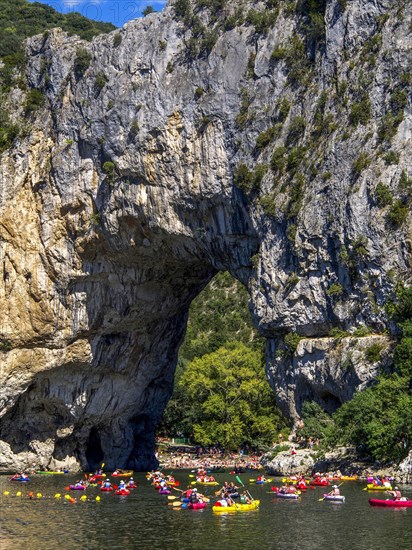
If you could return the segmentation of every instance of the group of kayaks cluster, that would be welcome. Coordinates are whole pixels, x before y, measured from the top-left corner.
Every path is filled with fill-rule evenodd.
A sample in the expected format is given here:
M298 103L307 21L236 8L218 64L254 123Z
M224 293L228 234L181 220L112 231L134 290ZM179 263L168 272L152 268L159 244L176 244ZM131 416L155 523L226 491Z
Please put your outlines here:
M236 479L242 490L232 482L225 482L214 494L213 500L208 496L201 494L197 486L206 488L220 486L213 476L202 470L198 470L195 475L189 474L189 478L196 478L190 482L185 490L179 488L180 483L171 475L165 475L160 471L150 472L145 476L159 494L167 496L170 505L177 509L203 509L211 505L213 512L220 514L255 510L259 508L260 500L253 498L237 474ZM309 490L313 490L317 487L327 488L331 487L331 491L323 494L319 501L345 502L345 496L340 494L339 486L345 481L358 480L357 476L350 476L328 477L316 473L310 480L302 476L294 476L282 478L282 487L272 486L268 493L279 499L297 500ZM92 474L85 474L85 479L65 487L67 494L57 493L51 498L58 499L62 498L69 503L76 503L77 499L70 493L74 491L84 491L89 487L98 487L102 493L110 493L121 496L128 496L138 485L133 479L133 471L118 470L109 475L100 470ZM372 478L367 478L367 484L363 491L390 491L393 498L383 499L372 498L368 500L371 506L404 508L412 506L412 500L402 497L397 487L393 488L390 479ZM249 483L258 485L271 484L273 479L260 475L255 479L249 479ZM11 482L30 483L30 478L25 474L17 474L10 479ZM30 499L48 498L40 492L29 491L26 496ZM66 472L36 472L40 475L46 474L53 475L62 474ZM116 478L128 478L117 483L110 481L109 476ZM89 500L85 493L78 499L83 502ZM21 497L25 495L19 490L14 496ZM8 497L12 492L5 490L3 494ZM102 498L98 495L94 498L98 503ZM339 485L331 485L339 482Z
M58 499L64 498L65 501L73 504L77 502L76 498L69 493L72 491L84 491L89 487L99 487L101 492L110 493L121 496L126 496L130 494L131 490L137 488L138 484L133 481L133 471L118 470L109 475L116 478L129 478L127 483L122 480L117 484L111 482L108 475L101 470L92 474L84 474L85 478L65 487L66 493L63 498L61 493L54 494L53 498ZM15 482L30 483L30 478L25 474L16 474L8 481ZM26 496L30 499L52 498L44 495L40 492L29 491ZM53 475L68 473L63 471L40 471L36 474L42 475L46 474ZM78 499L84 503L89 499L85 493ZM11 495L11 492L6 490L2 494L6 496ZM18 491L15 496L20 497L24 496L22 492ZM94 499L98 502L102 499L98 494Z

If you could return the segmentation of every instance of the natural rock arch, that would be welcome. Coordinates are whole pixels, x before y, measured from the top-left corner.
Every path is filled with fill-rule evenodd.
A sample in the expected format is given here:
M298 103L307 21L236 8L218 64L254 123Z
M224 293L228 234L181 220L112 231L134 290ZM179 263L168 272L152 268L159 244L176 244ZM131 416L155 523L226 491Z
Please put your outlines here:
M350 364L352 387L341 373L333 339L324 338L332 326L354 327L362 323L380 331L389 325L382 305L393 288L387 271L410 271L410 239L407 228L392 233L385 230L385 217L372 198L377 177L394 188L411 154L409 108L400 127L399 147L402 153L398 167L386 166L380 157L354 181L353 162L367 146L372 156L374 145L365 141L385 113L385 78L375 80L370 91L374 112L369 125L353 131L353 140L343 139L343 128L336 128L302 164L301 205L292 225L287 215L291 198L286 190L297 181L286 174L280 188L271 169L256 179L255 165L270 165L273 147L287 144L293 117L307 117L302 140L305 144L314 131L313 108L324 88L330 93L337 78L346 78L348 53L356 57L359 42L375 32L374 19L363 16L372 6L378 17L388 8L366 0L356 0L341 14L333 1L327 6L324 50L313 63L313 74L318 80L318 90L290 85L285 65L272 63L274 46L288 42L299 26L296 18L285 19L284 13L265 35L256 34L253 25L242 25L221 34L210 53L189 60L185 43L191 32L174 15L172 3L162 13L129 23L121 31L121 43L111 34L97 37L90 45L58 31L28 41L28 85L42 90L47 103L32 119L30 128L3 157L0 177L1 285L0 289L2 360L0 451L2 468L41 459L53 465L96 464L102 455L108 468L126 466L145 469L153 464L153 438L155 427L170 394L177 351L182 340L190 302L218 270L228 270L249 289L254 324L267 339L268 373L283 411L296 418L300 410L295 396L301 387L313 397L329 394L341 402L376 374L377 365L365 374L358 367L362 349ZM259 150L256 140L277 118L280 99L287 97L292 109L280 134L269 148ZM358 258L358 279L351 279L348 266L340 260L343 249L352 251L360 235L367 253ZM390 17L383 32L392 52L403 48L403 27L392 33ZM233 174L242 162L250 166L249 190L233 186ZM284 351L283 336L292 331L311 339L300 342L293 357ZM77 56L87 49L92 61L82 74L73 70ZM337 301L329 291L332 282L340 284L342 297ZM25 97L16 91L16 113L21 112ZM390 59L382 57L380 71L390 73ZM326 100L330 113L334 112L333 100Z

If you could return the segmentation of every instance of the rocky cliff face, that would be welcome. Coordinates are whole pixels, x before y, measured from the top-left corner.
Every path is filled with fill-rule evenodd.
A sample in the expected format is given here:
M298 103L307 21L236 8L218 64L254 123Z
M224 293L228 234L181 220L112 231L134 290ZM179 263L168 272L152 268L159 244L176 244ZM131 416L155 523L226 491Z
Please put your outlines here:
M46 101L28 120L13 148L3 154L0 174L1 306L1 467L39 459L53 467L76 463L93 467L104 459L107 467L148 468L153 462L153 435L171 390L177 351L183 338L189 303L218 270L228 270L250 290L252 320L268 341L267 371L282 408L292 417L298 418L303 395L334 408L374 377L390 343L385 336L356 337L352 334L381 333L390 327L384 306L396 282L410 274L411 248L410 215L408 211L412 153L410 5L383 0L329 1L319 19L288 1L284 5L244 2L241 16L227 3L223 11L200 8L182 1L171 2L163 12L129 23L121 30L84 43L57 30L27 42L27 78L29 87L40 90ZM15 89L8 100L16 121L21 121L26 92ZM327 337L334 326L345 332L345 340ZM379 355L365 360L369 347L379 343Z

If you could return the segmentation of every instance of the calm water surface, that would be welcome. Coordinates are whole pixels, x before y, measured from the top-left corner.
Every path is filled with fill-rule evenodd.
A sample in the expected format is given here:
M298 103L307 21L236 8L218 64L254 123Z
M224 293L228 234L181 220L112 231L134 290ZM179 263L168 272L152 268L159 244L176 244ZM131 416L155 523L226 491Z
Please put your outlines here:
M195 511L169 507L167 497L156 493L142 474L136 474L133 478L141 484L127 498L103 493L96 488L87 488L88 502L69 505L64 499L56 500L52 496L57 492L66 495L65 486L79 478L79 474L60 476L32 476L30 484L11 483L5 475L0 477L1 496L0 517L1 521L0 550L17 549L55 550L59 548L72 549L118 549L171 550L188 548L227 549L269 549L316 550L327 548L338 550L412 550L412 509L382 509L369 507L369 497L386 498L381 494L362 491L365 484L358 482L345 482L340 488L346 499L345 503L318 502L323 494L322 487L309 491L297 501L284 501L266 493L270 487L249 484L250 473L242 476L254 497L261 500L260 510L223 516L213 514L211 508ZM50 498L31 500L27 498L28 491L39 492ZM190 480L188 471L173 474L185 485ZM235 477L227 474L217 474L217 481L230 480ZM403 493L412 499L412 487L403 486ZM78 498L84 493L75 491L70 493ZM214 487L203 492L214 495ZM23 497L14 496L21 489ZM101 502L94 501L97 495L101 496ZM4 497L3 492L8 490L11 494Z

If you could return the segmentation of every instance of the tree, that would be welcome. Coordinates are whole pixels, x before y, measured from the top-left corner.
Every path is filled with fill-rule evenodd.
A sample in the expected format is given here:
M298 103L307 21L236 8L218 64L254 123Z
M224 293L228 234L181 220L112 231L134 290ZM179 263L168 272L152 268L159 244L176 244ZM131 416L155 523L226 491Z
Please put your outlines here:
M190 399L197 412L197 417L193 427L193 435L196 442L203 445L220 444L227 449L235 449L246 443L253 445L270 444L278 430L283 424L274 402L274 398L264 374L261 353L253 350L239 342L232 342L212 353L194 359L188 366L181 379L181 383L186 389Z

